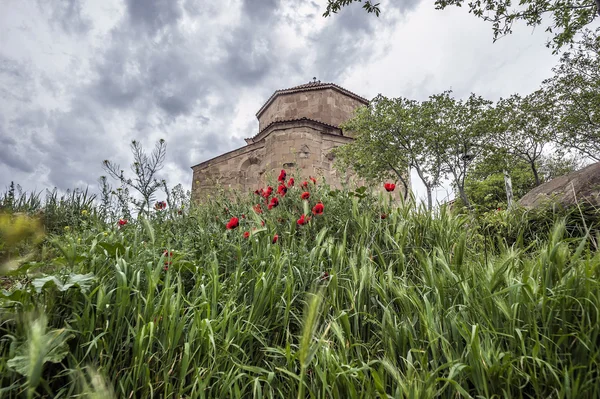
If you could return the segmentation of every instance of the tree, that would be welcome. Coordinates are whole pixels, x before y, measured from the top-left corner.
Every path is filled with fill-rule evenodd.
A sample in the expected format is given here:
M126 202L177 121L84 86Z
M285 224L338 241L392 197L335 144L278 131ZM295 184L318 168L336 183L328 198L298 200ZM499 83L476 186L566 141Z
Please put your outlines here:
M446 91L441 94L430 96L429 100L423 103L423 107L429 108L433 119L434 129L441 138L441 147L439 151L441 158L444 173L450 175L461 199L466 206L470 208L470 202L465 189L465 179L472 163L484 150L484 144L487 133L484 116L491 102L473 94L465 101L457 100L450 96L451 91Z
M336 157L336 162L339 169L344 170L351 168L361 177L369 181L381 181L392 177L401 182L404 190L403 194L406 199L410 191L408 173L410 166L410 161L406 155L398 149L390 149L390 144L393 143L392 130L393 119L386 117L387 108L379 96L366 107L362 107L357 110L354 117L344 124L343 128L346 133L354 136L354 141L347 145L339 147L334 150Z
M514 22L523 21L529 26L541 26L547 16L553 21L547 25L546 31L554 34L552 41L548 43L548 47L553 47L556 51L565 45L573 42L576 34L600 15L600 0L520 0L517 6L513 7L511 0L479 0L467 2L469 12L481 19L492 24L494 41L512 32ZM326 17L338 12L341 8L363 0L328 0L326 11L322 14ZM462 7L466 0L434 0L435 9L442 10L450 6ZM370 1L366 1L362 7L369 13L373 13L378 16L380 12L379 4L374 4Z
M555 116L553 120L553 126L556 133L554 139L559 146L566 149L572 149L596 161L600 161L600 27L594 32L586 31L581 41L571 47L570 51L565 53L561 58L560 65L553 69L555 75L543 83L544 93Z
M441 131L437 128L434 122L435 115L430 107L424 106L419 102L403 98L389 99L380 95L373 99L364 114L360 114L343 125L344 130L353 131L358 140L343 147L337 152L347 152L345 157L351 160L353 155L358 157L352 161L352 166L362 171L363 175L389 172L398 166L400 173L407 166L414 169L426 188L428 209L432 210L432 190L440 185L443 174L442 153L444 149L444 142ZM367 139L360 137L365 135L371 136ZM373 168L372 172L365 172L369 168ZM401 180L405 186L407 181Z
M140 143L134 139L131 143L131 148L134 158L131 168L135 176L134 178L126 178L119 165L107 160L103 161L103 166L110 176L118 180L122 186L131 188L137 191L142 197L141 201L132 198L132 202L139 212L145 212L149 214L151 209L150 205L154 199L154 195L160 188L164 186L164 180L157 180L156 175L163 167L166 154L166 144L165 140L161 139L156 143L154 150L150 156L145 153Z
M539 172L539 163L545 147L551 142L552 132L550 121L552 116L538 91L525 97L514 95L506 99L500 99L496 106L496 125L490 141L492 151L502 151L520 159L529 166L533 174L536 187L542 182Z
M465 183L465 190L475 210L479 212L485 212L498 209L506 209L508 205L505 191L504 170L510 174L513 185L514 196L518 199L535 187L535 180L529 164L520 158L501 151L485 153L474 161ZM545 182L579 169L580 165L576 158L560 156L556 155L544 155L540 160L539 168L542 179ZM460 197L455 206L465 206Z
M505 153L498 152L494 153L489 152L480 157L474 162L470 172L465 182L465 190L472 203L472 208L477 212L485 212L498 209L507 209L508 204L505 186L504 171L510 174L513 187L512 189L516 198L520 198L533 188L535 184L529 165L518 158ZM459 197L458 207L465 205Z

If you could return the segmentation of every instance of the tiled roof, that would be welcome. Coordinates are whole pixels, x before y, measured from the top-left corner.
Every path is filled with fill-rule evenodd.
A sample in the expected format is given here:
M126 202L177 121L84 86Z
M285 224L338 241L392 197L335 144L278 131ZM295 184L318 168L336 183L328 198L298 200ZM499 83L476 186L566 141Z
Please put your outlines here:
M332 88L357 100L366 104L370 102L365 98L360 96L344 88L333 83L322 83L319 81L315 81L285 89L276 90L273 94L259 110L256 114L257 118L277 96L281 94L288 94L306 91L314 90L318 90L328 88Z
M270 123L251 138L244 139L247 141L255 139L262 133L274 125L279 124L291 122L299 122L306 121L315 123L324 126L334 129L342 130L337 126L329 124L313 119L305 117L289 119L279 119L275 120Z

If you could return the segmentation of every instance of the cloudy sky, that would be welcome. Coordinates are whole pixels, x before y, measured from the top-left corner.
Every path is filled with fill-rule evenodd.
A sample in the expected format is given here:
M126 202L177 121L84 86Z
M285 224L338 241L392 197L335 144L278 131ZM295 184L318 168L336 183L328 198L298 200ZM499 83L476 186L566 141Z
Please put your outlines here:
M548 38L543 28L516 26L514 34L493 43L491 27L461 9L435 10L431 1L405 0L381 1L381 18L365 13L357 4L332 17L322 18L326 0L1 0L0 5L0 190L14 181L27 189L90 187L93 191L102 172L102 160L109 159L126 166L130 160L129 142L133 139L140 140L149 150L160 137L168 141L167 163L162 173L171 185L181 183L189 190L192 178L190 166L245 144L243 139L256 134L259 125L254 114L275 90L308 82L314 76L324 82L334 82L369 99L378 94L421 99L450 88L457 97L466 97L471 91L494 100L517 92L525 94L535 90L559 60L544 45ZM446 194L444 188L438 195L441 200Z

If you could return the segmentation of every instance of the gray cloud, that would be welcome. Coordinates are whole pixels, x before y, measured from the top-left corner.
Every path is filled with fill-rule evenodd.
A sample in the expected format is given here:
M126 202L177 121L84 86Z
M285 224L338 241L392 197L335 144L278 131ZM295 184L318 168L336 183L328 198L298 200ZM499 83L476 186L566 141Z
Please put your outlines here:
M49 15L49 21L51 24L59 27L67 33L71 34L80 35L87 33L92 28L92 20L83 14L83 6L81 0L55 0L51 1L37 0L37 3L41 10Z
M175 0L126 0L127 9L129 18L132 23L137 26L142 26L147 29L149 33L153 33L165 27L175 23L182 17L182 12L180 2Z

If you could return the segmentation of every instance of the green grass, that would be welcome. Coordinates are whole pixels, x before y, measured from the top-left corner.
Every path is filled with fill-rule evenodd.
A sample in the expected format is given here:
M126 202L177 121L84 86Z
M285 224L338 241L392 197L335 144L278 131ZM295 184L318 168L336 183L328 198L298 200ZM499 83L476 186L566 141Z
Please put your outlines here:
M508 241L497 235L488 238L494 245L484 243L478 221L442 210L432 215L415 206L391 203L386 195L377 197L311 185L310 204L300 201L300 188L290 189L278 207L259 216L251 210L259 197L234 201L218 198L180 214L176 211L158 212L149 220L132 221L121 229L91 211L59 235L50 235L36 258L11 275L0 297L0 397L238 398L361 398L380 397L405 398L594 398L600 396L598 369L600 358L600 259L593 234L574 236L559 218L547 234ZM324 201L325 214L313 217L308 225L298 226L295 221L319 200ZM240 227L229 231L224 228L231 215L240 217ZM524 222L515 222L514 229L528 229ZM281 237L276 244L271 243L275 233ZM170 259L163 254L165 250L174 252ZM243 231L253 233L244 240Z

